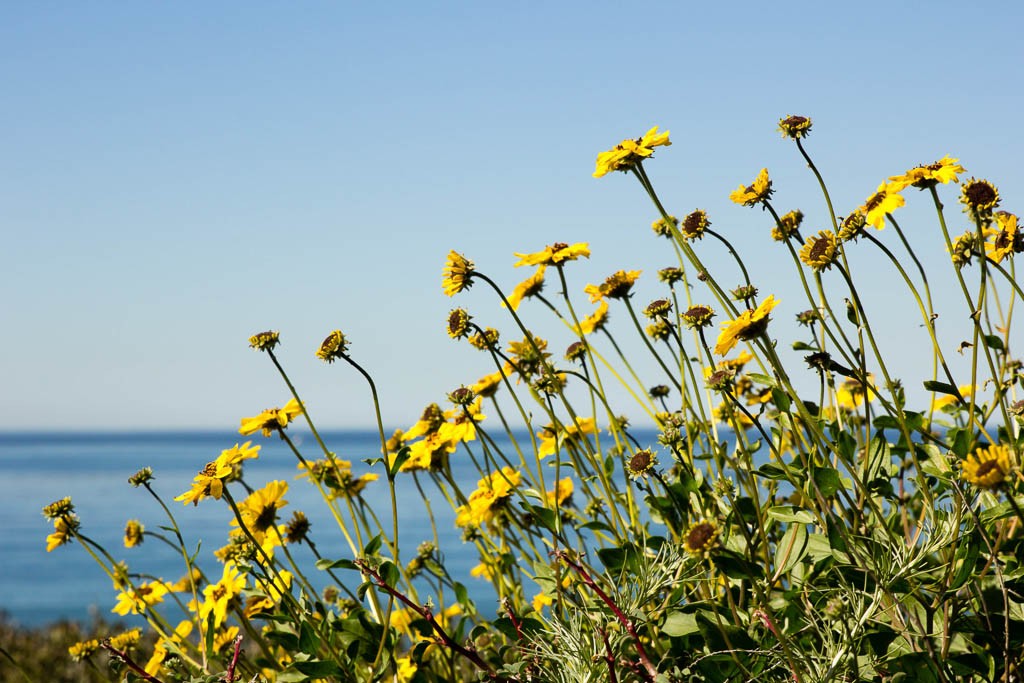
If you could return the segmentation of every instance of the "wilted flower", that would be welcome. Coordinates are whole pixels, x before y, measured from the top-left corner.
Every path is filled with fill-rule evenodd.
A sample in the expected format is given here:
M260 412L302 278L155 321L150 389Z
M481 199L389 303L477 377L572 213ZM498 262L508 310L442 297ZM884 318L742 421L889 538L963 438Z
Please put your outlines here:
M863 230L866 225L866 220L864 214L858 211L853 213L842 220L838 237L842 242L852 241L863 234Z
M565 360L572 362L582 362L586 355L587 351L586 343L578 341L569 345L566 350L564 356Z
M686 216L683 222L681 229L682 234L688 239L700 239L711 224L711 223L705 210L697 209Z
M792 210L781 216L776 225L772 228L771 235L773 240L783 242L797 233L804 217L803 213L799 210Z
M458 308L451 311L447 319L447 331L450 338L457 339L467 336L469 329L469 322L472 318L464 309Z
M498 330L489 327L482 331L478 331L468 338L469 343L474 347L481 350L487 350L491 347L496 346L500 336Z
M666 299L660 299L653 301L644 309L643 314L649 318L665 318L671 310L672 306L671 302Z
M652 223L652 229L657 235L670 238L673 237L673 232L672 227L679 227L679 220L674 216L669 216L671 224L663 218L660 218Z
M670 338L672 329L670 324L664 320L660 320L647 326L645 330L648 336L658 341L665 341Z
M658 279L663 282L671 286L684 279L684 271L677 267L667 267L658 271Z
M151 467L144 467L136 472L128 479L128 483L134 487L138 487L146 484L154 479L153 471Z
M276 331L266 331L255 334L249 338L249 347L262 351L266 351L273 350L279 343L279 333Z
M693 329L708 326L715 314L713 310L709 306L701 305L696 305L691 307L681 315L682 322L689 328Z

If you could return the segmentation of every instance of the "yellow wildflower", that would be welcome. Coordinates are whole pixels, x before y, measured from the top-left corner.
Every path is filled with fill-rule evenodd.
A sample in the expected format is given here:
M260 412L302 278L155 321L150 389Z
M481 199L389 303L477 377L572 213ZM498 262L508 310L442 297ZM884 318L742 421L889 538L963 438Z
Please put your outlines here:
M214 619L214 628L219 628L227 618L227 613L233 602L245 587L246 581L245 575L239 572L234 562L228 561L224 565L221 579L216 583L206 586L203 591L204 601L199 607L200 619L205 623L212 613Z
M555 488L546 492L546 501L549 506L564 506L570 504L571 498L574 491L574 484L571 477L565 477L556 483Z
M867 225L871 225L877 229L884 229L886 215L905 204L905 200L899 193L899 185L883 183L878 186L876 191L858 210L864 217Z
M77 530L79 523L76 515L70 514L54 519L54 532L46 537L47 544L46 549L49 553L54 549L67 543L72 539L74 530Z
M249 530L258 543L262 545L270 530L274 527L277 516L277 512L288 503L282 498L288 491L288 482L276 480L267 483L263 488L254 491L244 500L238 504L238 509L241 520ZM239 520L237 517L231 521L232 526L239 526ZM273 533L274 538L278 535Z
M872 392L866 392L863 384L859 379L852 377L847 378L836 390L836 401L839 407L851 411L855 410L864 404L866 398L869 402L876 389L873 373L868 373L867 378L868 387Z
M764 332L769 321L768 314L776 307L779 302L773 295L769 295L755 310L745 310L734 320L726 321L721 324L721 331L716 342L715 355L725 355L733 348L739 340L747 341Z
M936 411L946 411L959 403L957 396L946 394L933 397L931 404L931 410ZM971 384L961 384L958 388L960 394L967 400L975 391L975 386Z
M778 128L784 137L788 137L795 140L806 137L810 132L812 125L811 118L797 115L790 115L779 120Z
M990 490L1000 487L1010 475L1011 469L1010 451L1007 445L1001 444L995 444L988 447L979 448L962 463L962 478L977 488Z
M998 263L1014 253L1024 251L1024 233L1019 232L1018 223L1018 217L1014 214L1002 210L993 214L1000 229L992 231L992 239L985 244L986 253L989 258Z
M337 359L343 357L348 350L349 342L343 332L339 330L334 330L325 338L314 355L330 365Z
M581 320L576 331L578 334L587 335L603 328L607 324L609 316L608 313L609 306L607 302L602 300L594 313Z
M477 382L469 387L477 396L486 397L493 396L502 383L503 377L502 373L499 371L480 378Z
M137 520L132 519L127 521L124 532L124 547L131 548L140 545L143 541L144 525Z
M512 310L516 311L524 298L529 298L538 294L542 291L544 283L544 274L548 265L542 263L538 267L535 273L517 285L507 299Z
M767 168L763 168L759 173L757 177L751 185L747 186L740 185L737 189L730 194L730 200L738 204L746 206L754 206L763 201L769 199L773 191Z
M282 430L297 416L303 413L302 407L295 398L291 398L283 408L268 409L253 417L242 418L239 433L243 435L248 435L261 430L264 436L268 437L276 431Z
M977 220L987 219L991 216L993 209L1000 204L1000 198L997 188L987 180L971 178L962 185L960 201L965 206L964 211L969 213Z
M838 256L836 235L831 230L821 230L816 236L812 235L806 241L799 253L800 260L816 272L829 269Z
M890 177L889 182L893 187L893 191L900 191L909 185L922 189L938 184L959 183L958 174L965 172L964 168L957 163L958 159L947 156L931 164L919 166L909 170L904 174Z
M645 133L641 138L624 140L613 149L600 153L597 158L593 178L601 177L612 171L627 171L643 160L652 156L654 147L661 146L670 146L669 131L659 133L656 125Z
M557 265L567 261L575 260L581 257L589 258L590 252L588 243L580 242L572 244L558 242L548 246L543 251L526 254L514 253L520 260L513 265L517 267L531 265Z
M710 521L701 521L691 525L688 531L683 545L685 550L691 554L701 556L707 557L715 543L719 534L719 531L716 524Z
M136 588L127 587L118 594L116 606L110 611L123 616L130 614L139 614L144 612L147 607L161 603L165 595L169 592L167 584L158 580L140 584Z
M442 287L445 294L450 297L462 291L471 287L474 270L474 263L453 250L449 252L443 272Z

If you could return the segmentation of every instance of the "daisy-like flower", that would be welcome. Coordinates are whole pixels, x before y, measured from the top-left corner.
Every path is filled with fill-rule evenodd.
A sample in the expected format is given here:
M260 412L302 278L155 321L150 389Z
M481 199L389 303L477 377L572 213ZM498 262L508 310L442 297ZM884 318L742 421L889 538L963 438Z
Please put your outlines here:
M129 548L136 547L142 543L144 539L144 526L137 520L132 519L127 521L124 532L124 547Z
M76 515L70 513L54 519L54 532L46 537L46 551L50 552L56 548L66 544L72 540L74 532L79 528L80 524Z
M540 264L535 273L517 285L507 299L509 304L513 311L517 311L523 299L532 297L538 294L542 291L544 284L544 277L547 266L544 264Z
M242 418L239 433L243 435L253 434L257 431L262 431L263 436L268 437L275 432L281 431L297 416L302 414L302 408L294 396L281 408L266 409L257 416Z
M932 399L931 406L931 410L938 411L946 411L957 405L959 401L955 395L943 394L940 396L936 396ZM959 394L967 400L975 391L975 386L970 384L963 384L958 387Z
M74 513L74 506L70 497L65 497L47 505L43 509L43 515L50 520L55 520L59 518L69 516Z
M204 600L199 607L200 618L204 623L213 614L214 628L219 628L227 618L227 613L233 602L237 600L246 584L246 577L237 568L234 562L228 561L224 565L221 579L216 583L206 586L203 591Z
M609 319L609 306L607 301L602 300L599 304L597 310L592 314L579 321L579 326L576 331L578 334L587 335L604 328Z
M587 350L587 345L581 341L577 341L568 346L563 356L566 361L573 362L578 362L582 364L586 356Z
M1024 250L1024 235L1018 229L1018 217L1010 212L1000 211L994 214L999 230L993 231L992 239L985 244L987 256L998 263L1015 253Z
M994 208L1000 204L1000 198L997 188L987 180L971 178L962 185L960 201L965 206L964 210L977 220L983 220L991 217Z
M647 326L645 329L646 334L653 339L657 341L667 341L671 336L671 326L666 320L659 320Z
M327 336L321 344L315 355L326 363L331 363L338 358L341 358L348 351L349 342L343 333L339 330L334 330Z
M543 251L526 254L522 253L514 253L520 260L515 263L514 267L533 265L557 265L567 261L576 260L581 257L589 258L590 252L588 243L580 242L571 245L566 243L559 242L548 246Z
M603 298L623 299L627 297L632 287L643 271L637 270L626 271L620 270L610 276L599 286L588 285L584 291L590 295L591 302L595 303Z
M867 373L867 391L863 382L859 379L852 377L845 379L836 391L836 402L840 408L851 411L855 410L864 404L865 400L870 401L876 391L876 387L873 373Z
M273 350L279 343L279 332L275 331L266 331L255 334L249 338L249 347L262 351L266 351Z
M469 331L469 324L471 317L465 309L458 308L451 311L447 319L447 328L448 336L453 339L459 339L467 336Z
M216 460L208 463L194 478L190 490L178 496L174 500L195 505L206 497L212 497L219 500L223 493L225 481L234 476L236 466L244 460L257 457L260 446L250 447L251 442L246 442L240 446L236 444L233 448L222 451Z
M624 140L613 149L600 153L597 158L593 178L601 177L613 171L628 171L644 159L652 156L654 147L671 145L669 138L669 130L659 133L655 125L640 138Z
M137 627L123 632L115 636L110 639L110 645L117 650L125 650L134 647L139 641L141 637L141 629Z
M854 240L863 234L863 230L866 224L866 220L864 214L858 211L853 213L842 220L838 236L839 239L844 242Z
M726 355L740 341L747 341L754 338L766 330L769 319L769 313L780 303L773 295L769 295L755 310L745 310L736 319L723 322L721 328L714 351L716 355Z
M494 328L489 327L481 331L476 332L468 338L470 345L480 350L487 350L492 347L496 346L500 336L498 331Z
M169 590L167 584L158 580L140 584L136 588L126 587L117 597L118 602L111 611L122 616L143 613L149 607L161 603Z
M747 186L740 185L737 189L730 194L730 200L738 204L746 206L754 206L770 198L773 191L767 168L763 168L753 183Z
M951 247L951 259L954 265L959 269L966 265L970 265L974 254L978 251L978 236L976 232L972 230L968 230L953 240Z
M311 523L303 512L297 510L293 512L291 519L285 524L285 538L286 542L292 544L299 543L306 539L311 527Z
M692 525L688 531L683 545L685 550L693 555L707 557L717 540L719 533L717 525L710 521L701 521Z
M634 479L644 477L650 473L657 464L657 459L654 453L649 449L642 449L636 451L626 463L625 467L627 475Z
M999 488L1009 476L1011 471L1010 451L1007 445L1001 444L994 444L987 447L981 447L967 457L962 464L962 478L977 488L988 490Z
M586 435L598 433L595 418L578 418L575 424L566 424L557 432L550 423L536 433L540 440L537 455L542 458L555 453L557 449L564 448L567 444L578 445L585 439Z
M501 372L495 372L481 378L475 383L469 387L477 396L486 397L492 396L496 393L502 382L503 376Z
M571 477L565 477L557 482L554 489L546 492L546 501L549 506L557 506L562 507L571 504L571 499L574 489L573 481Z
M445 294L450 297L472 286L472 276L474 272L474 263L452 249L448 255L443 272L442 287Z
M669 267L658 270L658 280L665 283L671 287L676 283L682 281L685 275L683 270L677 267Z
M134 487L143 486L154 479L153 471L151 467L144 467L136 472L128 479L128 483Z
M889 182L899 191L908 186L912 186L923 189L940 184L959 183L958 174L966 172L964 168L957 163L958 159L947 156L931 164L918 166L901 175L889 177Z
M864 217L866 225L871 225L877 229L883 229L886 215L905 204L905 200L899 193L899 185L881 183L873 195L868 198L858 210Z
M280 480L270 481L262 488L252 492L246 499L238 504L238 508L242 521L252 534L256 541L262 545L269 532L275 536L271 530L274 526L277 518L278 510L287 505L287 501L282 497L288 492L288 483ZM231 521L232 526L239 526L239 521L237 517Z
M68 648L68 655L75 661L82 661L90 657L100 649L102 643L97 639L90 639L90 640L78 642Z
M804 217L803 213L798 210L793 210L781 216L777 224L772 228L771 235L772 239L776 241L784 242L790 237L797 233Z
M679 227L679 220L674 216L669 216L672 225L663 218L660 218L652 223L652 230L659 236L671 238L673 235L672 226Z
M672 309L672 305L670 301L666 299L660 299L653 301L644 309L643 314L649 318L665 318Z
M466 504L459 506L456 511L455 524L461 528L475 528L498 521L498 515L506 507L507 501L521 481L521 473L506 465L500 470L479 480L477 489L470 494Z
M700 239L711 224L711 223L705 210L697 209L686 216L680 229L684 237L689 240Z
M812 124L811 118L797 115L790 115L779 120L778 129L783 136L796 140L807 136L811 130Z
M829 269L838 257L837 242L836 236L831 230L822 230L815 236L809 237L799 252L799 257L802 262L817 272Z
M709 306L701 305L696 305L691 307L683 313L681 317L684 323L688 328L693 329L710 325L711 320L715 314L713 310Z

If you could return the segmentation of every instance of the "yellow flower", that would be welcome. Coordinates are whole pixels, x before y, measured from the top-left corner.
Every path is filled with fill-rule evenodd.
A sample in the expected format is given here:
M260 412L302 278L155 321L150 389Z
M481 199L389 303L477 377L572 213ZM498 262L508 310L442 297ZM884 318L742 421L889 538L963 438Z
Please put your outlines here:
M279 480L269 482L262 488L254 491L243 501L238 504L238 508L242 521L252 534L256 541L262 545L273 527L277 518L277 512L288 503L282 498L287 492L289 483ZM239 521L237 517L231 521L231 526L239 526ZM277 533L272 534L276 539Z
M432 403L425 408L419 420L403 434L403 439L407 442L418 437L435 433L444 421L444 415L442 410L436 403Z
M629 292L641 274L641 270L633 270L629 271L619 270L607 278L603 284L598 288L602 296L615 299L623 299L627 297Z
M867 383L871 391L867 393L863 384L859 379L852 377L846 379L836 390L836 401L839 407L851 411L855 410L865 403L865 399L871 400L876 390L873 373L868 373L867 378Z
M54 520L54 532L46 537L47 542L46 551L50 552L54 549L67 543L72 539L74 531L78 528L79 524L76 515L69 514L62 517L59 517Z
M560 434L555 432L554 428L549 424L536 434L541 440L537 453L539 458L556 453L556 445L564 447L566 443L578 444L587 434L593 434L597 432L596 422L594 418L578 418L575 424L564 425Z
M326 337L314 355L329 364L335 360L344 356L348 349L349 343L344 334L339 330L334 330Z
M74 513L74 506L70 497L65 497L45 506L42 511L44 516L49 520L54 520L61 517L70 516Z
M498 330L488 327L482 331L478 331L468 338L469 344L480 350L488 350L492 347L496 346L500 336Z
M784 137L788 137L795 140L806 137L809 133L813 124L809 117L794 115L790 115L779 120L778 128Z
M638 478L643 477L650 473L654 469L657 464L657 459L654 453L649 449L642 449L636 451L626 463L625 467L627 475L633 478Z
M126 548L136 547L142 543L144 539L143 535L144 527L138 520L132 519L126 523L124 534L124 544Z
M284 594L289 592L293 577L289 571L281 569L266 589L259 594L251 597L246 603L244 610L245 617L250 618L259 612L270 610L281 601Z
M589 258L590 252L588 243L580 242L572 244L558 242L548 246L543 251L526 254L520 253L514 253L520 260L515 263L515 267L531 265L556 265L568 261L575 260L581 257Z
M574 484L571 477L565 477L556 483L555 488L546 492L546 501L549 506L564 506L570 503L574 488Z
M471 317L465 309L458 308L451 311L447 319L447 331L450 338L457 339L467 336L470 328L469 324Z
M894 187L894 191L900 191L909 185L922 189L938 184L959 183L958 174L965 172L964 168L957 163L958 159L947 156L931 164L919 166L909 170L902 175L889 177L889 182Z
M719 532L716 524L710 521L701 521L692 525L688 531L683 545L685 550L692 554L706 557L716 542Z
M463 528L478 527L494 522L497 514L505 505L507 500L521 481L521 474L511 467L507 466L479 480L477 489L471 493L465 505L460 506L456 511L456 525Z
M262 351L269 351L275 348L279 343L279 332L275 331L266 331L255 334L249 338L250 347Z
M194 478L191 489L173 499L177 501L181 501L185 504L191 503L195 505L208 496L218 500L222 496L224 488L224 480L233 473L233 468L218 461L209 462Z
M223 466L232 467L240 463L245 460L257 458L261 447L260 445L252 446L252 441L247 441L240 445L237 443L231 448L223 450L217 459L218 466Z
M747 341L764 332L769 321L768 315L780 302L770 294L755 310L745 310L734 320L726 321L721 324L721 331L716 342L715 355L725 355L736 345L739 340Z
M624 140L613 149L600 153L597 158L595 170L593 177L601 177L612 171L627 171L644 159L653 156L653 147L662 146L670 146L669 131L659 133L655 125L640 138Z
M144 668L145 672L152 676L156 676L161 671L163 663L170 651L176 651L178 645L183 644L192 631L193 623L191 619L185 619L178 624L174 632L169 639L159 638L154 646L154 652Z
M905 200L899 193L899 185L883 183L878 186L876 192L857 210L864 215L866 224L871 225L877 229L883 229L886 215L905 204Z
M680 229L683 236L687 239L701 239L703 235L711 223L705 210L697 209L686 216Z
M737 189L730 194L730 200L738 204L746 206L754 206L763 201L769 199L773 191L767 168L763 168L760 172L755 180L751 185L747 186L740 185Z
M691 307L681 314L681 318L686 327L692 329L708 326L715 313L709 306L701 305L696 305Z
M946 411L959 403L957 396L946 394L933 397L931 404L931 410L936 411ZM959 392L966 400L975 392L975 386L970 384L963 384L958 387Z
M553 599L549 596L543 593L538 593L532 600L532 606L535 612L541 612L545 606L551 606L553 603Z
M1001 444L995 444L988 447L979 448L962 463L962 478L974 486L981 489L994 489L1000 487L1008 477L1011 471L1010 452L1008 446Z
M396 674L399 683L407 683L411 681L417 670L416 665L409 656L395 658Z
M577 334L587 335L603 328L607 323L609 318L608 313L609 306L607 302L602 300L594 313L581 320L579 326L576 330Z
M400 466L400 471L406 472L420 470L426 470L435 471L443 467L449 455L457 450L457 444L440 437L438 433L434 432L409 446L410 452L409 458Z
M535 273L517 285L508 297L508 303L514 311L518 310L519 305L524 298L529 298L534 296L541 292L544 284L544 276L547 265L542 263L538 267Z
M484 563L480 563L470 569L470 576L477 578L482 578L491 582L495 574L493 566Z
M453 250L449 252L443 272L442 287L445 294L450 297L462 291L471 287L474 270L474 263Z
M772 228L771 234L772 240L784 242L790 237L797 233L804 217L801 211L797 210L793 210L780 217L777 225Z
M476 424L484 420L486 416L482 414L482 397L477 397L472 403L463 407L457 407L445 412L446 421L438 428L437 435L439 439L454 443L474 441L476 437Z
M986 252L989 258L998 263L1015 252L1024 251L1024 234L1018 230L1018 217L1010 212L998 211L994 215L1000 230L992 230L992 239L985 244Z
M502 373L499 371L480 378L477 382L469 387L477 396L486 397L493 396L502 383L503 377Z
M657 235L670 238L673 236L673 232L672 227L679 227L679 220L674 216L669 216L669 221L666 221L665 218L660 218L652 222L652 229Z
M97 639L90 639L90 640L78 642L68 648L68 652L71 658L75 661L81 661L91 656L100 649L100 641Z
M217 632L214 637L213 647L213 651L219 653L234 642L237 638L240 630L238 626L232 626L228 628Z
M115 636L110 639L110 645L116 649L121 650L125 650L131 648L139 642L141 635L141 629L137 627L123 632Z
M292 397L283 408L268 409L253 417L242 418L239 433L243 435L248 435L262 430L263 436L269 437L273 432L283 430L294 418L303 412L302 408L296 399Z
M118 594L116 606L111 611L122 616L129 614L139 614L144 612L147 607L161 603L164 597L170 590L164 581L153 581L140 584L135 588L127 587Z
M205 623L212 613L214 619L214 628L219 628L227 618L227 612L233 600L239 596L246 583L246 576L239 572L234 562L228 561L224 566L221 579L217 583L206 586L203 591L204 601L199 607L200 619Z
M816 235L808 238L799 253L799 259L817 273L830 268L837 258L837 241L836 236L832 231L822 230Z

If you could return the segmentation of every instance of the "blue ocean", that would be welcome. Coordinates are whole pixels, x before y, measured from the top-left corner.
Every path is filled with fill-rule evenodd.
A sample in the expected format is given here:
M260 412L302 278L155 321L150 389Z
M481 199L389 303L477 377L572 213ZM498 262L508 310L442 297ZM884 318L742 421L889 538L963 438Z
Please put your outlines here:
M151 467L156 475L152 485L173 513L191 550L201 541L200 565L218 572L212 552L226 543L231 516L226 504L209 499L193 507L172 500L187 489L195 473L222 451L245 439L232 432L112 433L0 433L0 536L3 552L0 562L0 609L20 625L35 626L63 619L87 621L94 612L117 619L110 611L117 600L111 581L91 556L76 542L46 552L46 538L53 526L41 515L43 505L70 495L81 521L81 532L106 548L115 559L127 561L131 572L174 581L185 575L182 555L158 539L147 536L142 546L126 550L121 539L127 519L137 519L151 532L169 523L158 502L143 488L133 488L126 480L141 467ZM333 559L352 557L316 488L304 479L297 480L296 457L280 439L256 437L252 440L262 446L260 457L245 464L245 480L255 489L274 479L289 482L288 505L280 512L284 522L294 510L303 510L312 522L311 536L323 556ZM423 479L424 491L439 499L433 506L445 563L452 574L463 579L483 613L494 598L489 583L469 576L469 569L478 563L476 547L462 542L451 511L428 477ZM404 559L410 559L419 543L433 538L427 514L409 476L403 477L399 498L400 540ZM347 431L323 433L327 446L341 458L350 460L357 475L371 470L361 461L379 456L379 442L376 431ZM364 495L387 526L391 516L389 498L384 480L371 483ZM471 490L479 476L469 460L458 453L452 456L453 476ZM310 436L296 430L292 435L307 458L314 459L321 454ZM312 555L304 547L296 549L298 562L315 574Z

